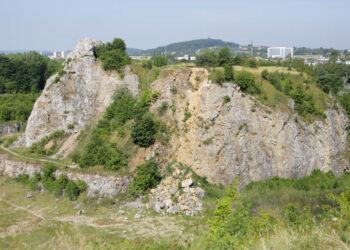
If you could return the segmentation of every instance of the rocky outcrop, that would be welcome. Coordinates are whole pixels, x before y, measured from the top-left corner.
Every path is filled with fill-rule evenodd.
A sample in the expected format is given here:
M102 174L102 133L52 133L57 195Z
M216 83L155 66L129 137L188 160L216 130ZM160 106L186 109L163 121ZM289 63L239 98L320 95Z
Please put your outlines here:
M61 174L66 174L70 180L83 180L87 185L87 196L93 196L114 197L120 193L126 193L129 185L132 181L132 177L128 176L107 176L97 175L83 174L81 173L58 170L54 173L57 179ZM33 177L35 172L41 172L41 166L16 160L8 159L7 155L0 155L0 175L7 176L11 178L15 178L22 174L27 174L31 177Z
M253 97L242 93L237 85L230 83L225 83L222 87L209 81L205 69L187 69L189 70L174 73L170 78L157 80L153 84L153 88L160 90L162 94L153 108L154 112L164 101L176 107L174 114L169 108L166 119L169 126L175 127L178 132L174 133L169 143L168 158L177 160L186 164L199 174L207 177L212 182L226 184L230 184L236 176L240 177L243 183L264 180L276 176L288 178L297 178L311 174L313 170L332 171L339 175L349 165L343 154L348 150L346 129L349 121L340 106L338 112L334 110L326 110L327 119L316 121L310 124L302 121L293 111L282 111L277 108L273 110L263 105ZM192 114L188 119L184 120L185 112ZM225 95L230 97L230 102L224 102ZM202 78L201 82L193 80L195 76ZM175 86L177 93L171 91Z
M161 182L156 188L151 190L151 197L150 202L153 208L157 212L161 212L163 211L172 214L176 214L182 212L188 215L194 215L203 210L201 199L206 196L205 190L198 186L198 183L195 184L192 178L192 173L190 172L186 173L186 170L177 168L175 168L173 174L165 178Z
M0 135L11 135L19 133L21 130L25 125L25 123L23 122L16 122L12 123L8 123L0 124Z
M104 71L99 63L94 56L94 48L103 42L89 39L84 39L79 41L73 51L69 54L65 64L63 75L56 74L49 78L41 95L36 102L27 124L26 130L23 136L15 145L24 145L28 147L43 138L58 130L64 130L68 132L77 132L89 125L94 124L101 117L107 106L111 104L113 95L118 87L126 87L135 95L138 91L138 85L139 81L136 75L126 71L124 79L120 79L118 73L114 72L108 73Z

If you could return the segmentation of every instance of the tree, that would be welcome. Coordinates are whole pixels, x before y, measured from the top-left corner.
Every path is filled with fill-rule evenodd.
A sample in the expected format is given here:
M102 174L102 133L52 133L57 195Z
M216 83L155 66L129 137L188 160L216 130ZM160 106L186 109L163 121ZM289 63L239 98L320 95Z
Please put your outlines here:
M232 64L225 64L224 68L225 80L229 82L233 82L234 80L234 76L233 69L231 65Z
M253 73L246 71L240 71L237 76L236 78L236 82L243 92L245 92L253 94L257 94L261 92L261 90L259 86L255 83L255 76Z
M225 47L221 49L220 50L218 53L217 60L218 66L223 66L227 64L231 64L232 62L232 57L230 49L227 47Z
M164 56L157 56L152 59L153 63L154 66L159 67L166 66L168 63L168 61L166 57Z
M205 50L204 52L199 55L197 55L196 61L196 65L198 66L211 67L215 67L217 63L217 56L215 52L211 50Z
M133 140L134 143L142 147L147 147L153 144L155 140L155 136L157 132L158 128L158 124L150 113L146 113L141 119L136 120L132 127L131 136Z
M161 175L158 169L158 167L154 159L152 159L142 164L137 167L137 173L132 183L131 184L129 189L131 194L135 196L139 194L145 194L152 188L154 188L160 183L161 179Z
M95 48L94 52L96 56L96 57L102 61L104 70L117 70L120 74L122 69L127 63L128 65L131 61L130 57L127 55L125 42L121 39L117 38L115 38L112 43L107 43L99 46Z

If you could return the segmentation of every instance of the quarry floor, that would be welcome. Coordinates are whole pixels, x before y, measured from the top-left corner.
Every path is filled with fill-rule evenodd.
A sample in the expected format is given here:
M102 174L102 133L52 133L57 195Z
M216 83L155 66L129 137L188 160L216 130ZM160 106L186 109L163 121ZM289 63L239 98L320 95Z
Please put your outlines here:
M176 238L184 242L192 240L194 236L206 231L206 214L201 214L194 216L158 214L149 209L134 209L123 205L123 201L117 201L114 205L108 198L100 201L94 198L88 198L83 195L77 201L81 207L76 209L76 202L69 201L66 197L57 197L47 192L33 192L26 186L6 177L0 176L0 249L8 248L13 249L47 249L48 245L52 249L71 249L108 248L113 245L119 248L129 248L130 244L135 245L135 241L146 241L152 239L166 240L168 238ZM33 193L33 198L27 198L27 193ZM84 214L78 215L78 210L84 210ZM136 214L141 215L140 219L135 218ZM119 210L125 210L122 215Z

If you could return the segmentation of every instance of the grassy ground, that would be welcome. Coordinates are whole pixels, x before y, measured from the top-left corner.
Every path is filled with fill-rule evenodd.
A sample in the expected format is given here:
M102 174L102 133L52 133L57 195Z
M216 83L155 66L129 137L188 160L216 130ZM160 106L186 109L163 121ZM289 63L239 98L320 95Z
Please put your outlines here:
M134 209L124 206L125 197L120 196L118 200L104 199L100 202L95 198L89 198L82 194L78 200L86 214L78 215L73 203L64 197L57 197L47 192L33 192L34 197L30 199L26 198L26 194L31 191L28 187L5 177L0 177L0 249L7 249L154 249L195 249L214 248L208 233L208 219L213 217L216 197L222 196L223 189L208 184L210 196L203 200L205 210L200 215L192 216L158 214L149 209ZM291 203L299 209L309 205L315 221L322 221L319 208L324 204L336 206L328 197L329 193L338 194L344 190L344 186L350 184L350 175L345 175L339 179L333 176L326 176L319 173L311 177L304 178L297 182L290 180L273 179L266 182L253 183L240 191L245 203L252 203L252 208L270 210L278 219L284 206ZM350 235L348 231L339 231L329 222L317 222L311 230L298 229L292 226L287 226L278 221L268 233L257 238L253 242L249 241L241 249L350 249L348 238ZM136 212L143 217L139 220L133 218ZM121 216L118 212L121 208L127 212Z

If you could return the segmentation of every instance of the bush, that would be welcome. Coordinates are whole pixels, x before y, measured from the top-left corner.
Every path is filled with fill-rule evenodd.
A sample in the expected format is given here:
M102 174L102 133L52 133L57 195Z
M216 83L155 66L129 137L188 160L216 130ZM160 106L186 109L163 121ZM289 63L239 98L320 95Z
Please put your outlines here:
M158 109L159 116L160 114L161 116L164 115L164 114L167 110L169 105L168 104L167 102L163 102L159 108Z
M261 77L266 80L267 80L269 76L269 73L266 69L261 72Z
M161 180L161 176L159 170L158 172L158 167L153 158L150 160L142 164L137 167L137 173L133 181L129 187L130 195L131 193L134 197L135 196L139 194L146 194L150 189L154 188L159 184Z
M257 94L261 93L261 89L260 86L257 85L255 81L255 76L253 73L246 71L240 71L237 76L236 78L236 82L243 92L246 92L252 94Z
M133 140L134 143L142 147L147 147L153 144L155 140L155 136L158 130L158 123L154 118L152 114L148 113L146 113L142 118L135 121L132 127L131 136Z
M68 181L67 186L66 184L65 194L70 200L74 201L78 198L79 194L79 189L75 182L71 181Z
M224 72L220 70L216 70L214 73L210 74L209 79L213 81L215 83L219 84L221 86L225 81L225 74Z
M168 61L166 57L164 56L157 56L153 58L152 61L153 65L157 67L159 67L166 66L168 63Z
M224 104L225 104L231 101L230 97L228 96L224 96Z
M217 56L215 52L211 50L207 50L205 51L199 55L197 55L196 60L196 64L197 66L214 67L217 65Z
M233 82L234 80L234 76L233 69L231 64L226 64L224 67L225 80L228 82Z
M104 70L117 70L120 74L123 67L127 64L131 62L131 58L127 55L126 51L126 47L124 41L118 38L115 38L112 43L103 44L103 45L96 47L94 52L95 52L96 57L102 61L102 63Z

